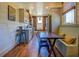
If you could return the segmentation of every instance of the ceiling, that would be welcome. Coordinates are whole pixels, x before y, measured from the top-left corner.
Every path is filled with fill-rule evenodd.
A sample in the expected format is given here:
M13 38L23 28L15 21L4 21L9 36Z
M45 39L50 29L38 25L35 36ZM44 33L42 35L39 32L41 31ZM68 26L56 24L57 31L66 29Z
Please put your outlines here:
M60 2L18 2L21 4L27 9L29 9L31 14L34 15L38 15L36 16L40 15L39 16L43 15L47 15L48 14L48 10L51 8L62 8L62 3Z

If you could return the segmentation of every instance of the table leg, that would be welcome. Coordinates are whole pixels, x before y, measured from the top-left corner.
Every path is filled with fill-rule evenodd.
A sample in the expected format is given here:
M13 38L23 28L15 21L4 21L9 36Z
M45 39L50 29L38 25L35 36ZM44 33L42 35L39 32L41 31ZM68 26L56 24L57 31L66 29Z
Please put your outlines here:
M54 49L54 47L56 40L55 38L52 46Z
M48 39L49 45L50 43L51 50L49 53L50 53L50 57L52 52L51 51L53 51L55 58L56 56L56 55L54 51L54 47L56 40L55 38L52 46L52 44L50 40L51 39Z
M56 40L55 38L54 41L51 49L52 49L53 52L55 57L56 57L55 50L54 52L54 48Z
M51 51L53 50L51 49L50 49L49 53L49 57L51 57L51 53L53 53ZM52 46L50 39L48 39L48 40L50 47Z

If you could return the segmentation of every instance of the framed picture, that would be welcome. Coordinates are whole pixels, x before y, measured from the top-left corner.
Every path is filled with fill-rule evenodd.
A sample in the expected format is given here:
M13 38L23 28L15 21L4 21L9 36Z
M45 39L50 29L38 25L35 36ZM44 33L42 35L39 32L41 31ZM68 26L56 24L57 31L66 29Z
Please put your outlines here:
M8 6L8 20L15 21L16 19L16 11L12 6Z

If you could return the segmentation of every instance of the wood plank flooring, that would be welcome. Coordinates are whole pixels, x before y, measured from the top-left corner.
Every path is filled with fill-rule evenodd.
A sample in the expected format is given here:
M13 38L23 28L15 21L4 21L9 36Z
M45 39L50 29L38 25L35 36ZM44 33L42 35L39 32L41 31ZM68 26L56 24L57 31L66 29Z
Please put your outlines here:
M15 47L10 51L6 54L5 53L4 57L38 57L38 51L39 46L38 43L38 39L36 35L34 35L34 36L30 42L28 43L30 44L25 44L21 43L20 45ZM44 48L42 48L41 51L41 55L39 57L47 57L48 55L48 53L46 49ZM56 48L54 48L54 51L57 57L62 57L62 56ZM51 57L54 57L53 51Z

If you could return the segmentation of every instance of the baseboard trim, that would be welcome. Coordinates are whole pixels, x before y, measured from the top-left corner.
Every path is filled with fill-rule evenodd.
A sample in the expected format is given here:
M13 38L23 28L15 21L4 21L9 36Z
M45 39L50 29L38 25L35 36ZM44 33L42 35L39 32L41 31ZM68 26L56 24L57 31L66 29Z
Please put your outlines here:
M12 45L14 46L11 46L7 48L0 52L0 57L2 57L11 50L17 45Z

